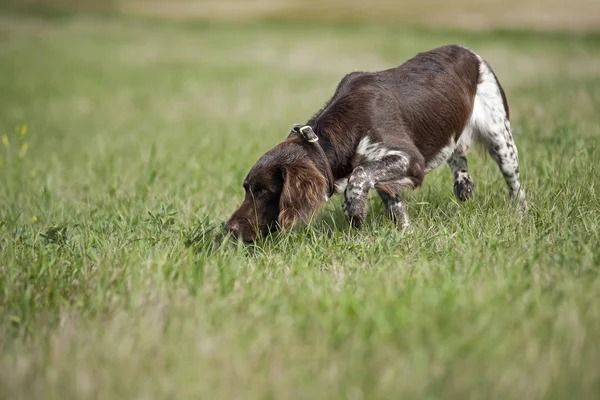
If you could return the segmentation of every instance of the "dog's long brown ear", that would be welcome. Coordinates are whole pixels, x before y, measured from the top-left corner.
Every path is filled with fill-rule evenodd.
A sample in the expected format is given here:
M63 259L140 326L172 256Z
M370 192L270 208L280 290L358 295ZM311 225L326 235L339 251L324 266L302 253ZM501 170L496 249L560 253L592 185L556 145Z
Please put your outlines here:
M289 229L299 222L307 222L318 208L325 201L327 190L327 182L325 176L319 172L312 162L299 162L290 166L284 167L283 171L284 183L280 199L280 210L278 218L279 225L284 229Z

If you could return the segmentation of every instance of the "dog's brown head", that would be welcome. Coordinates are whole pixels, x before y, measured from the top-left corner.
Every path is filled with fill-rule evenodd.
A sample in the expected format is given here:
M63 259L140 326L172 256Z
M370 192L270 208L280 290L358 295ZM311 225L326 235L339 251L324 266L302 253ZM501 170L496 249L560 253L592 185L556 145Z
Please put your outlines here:
M297 137L290 137L263 155L252 168L245 179L243 185L245 192L245 197L241 205L233 214L225 225L230 234L246 242L254 242L257 238L280 228L287 229L299 222L306 222L325 200L328 192L328 184L326 176L318 169L315 159L315 153L310 144Z

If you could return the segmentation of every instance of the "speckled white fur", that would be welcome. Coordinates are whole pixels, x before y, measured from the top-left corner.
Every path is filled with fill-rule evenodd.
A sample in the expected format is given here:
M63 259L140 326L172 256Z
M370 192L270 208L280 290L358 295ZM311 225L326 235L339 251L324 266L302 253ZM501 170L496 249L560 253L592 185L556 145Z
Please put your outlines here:
M471 133L476 132L480 141L486 146L489 152L497 163L509 188L510 195L518 204L521 210L525 210L527 206L524 193L519 182L519 166L517 149L513 139L509 119L504 106L500 88L494 75L488 65L481 57L477 56L480 62L480 76L471 117L466 127Z
M355 161L358 165L347 179L339 180L336 184L337 191L344 187L344 196L343 209L350 220L357 224L362 223L367 212L367 195L377 182L389 181L405 174L409 164L409 159L406 153L400 150L390 148L381 143L372 143L369 137L363 137L357 147ZM396 218L403 227L408 224L406 217L400 214L404 210L404 206L399 202L395 204L388 202L388 207L394 215L398 214Z
M357 147L356 152L359 155L364 157L368 161L378 161L382 159L387 156L396 156L403 157L408 163L408 160L404 152L387 148L386 146L380 143L372 143L369 137L362 138Z

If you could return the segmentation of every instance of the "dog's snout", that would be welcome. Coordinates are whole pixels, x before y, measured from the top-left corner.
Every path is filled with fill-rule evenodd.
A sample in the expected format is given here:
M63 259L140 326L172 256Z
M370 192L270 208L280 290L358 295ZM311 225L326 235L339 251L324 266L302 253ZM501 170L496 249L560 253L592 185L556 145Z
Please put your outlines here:
M228 232L229 233L236 238L239 238L240 232L240 226L239 222L235 221L229 221L229 222L225 224L225 228Z

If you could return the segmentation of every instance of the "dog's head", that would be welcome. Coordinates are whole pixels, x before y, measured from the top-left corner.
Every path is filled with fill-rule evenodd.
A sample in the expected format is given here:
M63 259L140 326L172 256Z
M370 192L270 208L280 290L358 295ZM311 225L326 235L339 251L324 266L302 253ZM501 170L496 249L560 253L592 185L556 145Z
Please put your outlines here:
M299 222L306 222L326 199L328 187L327 178L320 172L314 159L315 155L308 144L296 137L291 137L264 154L256 163L245 178L243 185L245 192L244 200L225 225L230 234L246 242L254 242L258 237L279 229L287 229Z

